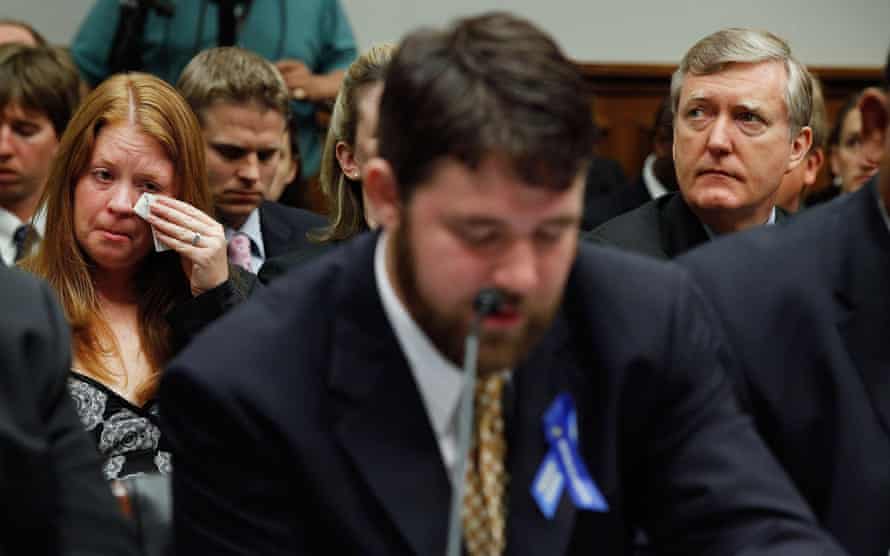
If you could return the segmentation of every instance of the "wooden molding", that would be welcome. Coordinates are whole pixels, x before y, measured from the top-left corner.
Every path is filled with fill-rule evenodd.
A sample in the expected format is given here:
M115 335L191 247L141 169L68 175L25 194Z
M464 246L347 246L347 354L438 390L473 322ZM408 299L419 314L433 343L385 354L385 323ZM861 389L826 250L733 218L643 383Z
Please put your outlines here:
M663 95L668 91L671 77L677 66L665 64L601 63L583 62L578 64L594 95L605 95L628 94L636 96ZM812 66L808 68L822 81L826 93L829 98L840 98L868 86L881 83L883 76L883 70L880 66L868 67L852 67Z
M589 80L595 80L602 77L608 80L618 80L646 82L656 80L669 80L677 65L668 64L601 63L590 62L579 62L579 66L583 75ZM807 68L822 80L827 82L846 81L868 82L879 83L883 75L883 69L879 66L844 67L826 66L810 66Z

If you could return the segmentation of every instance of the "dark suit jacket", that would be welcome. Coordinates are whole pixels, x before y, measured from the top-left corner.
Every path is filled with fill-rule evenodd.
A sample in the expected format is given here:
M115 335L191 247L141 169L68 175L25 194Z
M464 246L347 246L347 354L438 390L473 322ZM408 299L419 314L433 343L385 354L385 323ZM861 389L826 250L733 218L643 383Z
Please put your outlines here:
M605 157L593 156L589 164L585 181L585 196L581 227L585 230L592 229L599 213L597 208L602 201L609 199L617 192L625 189L627 180L621 167L617 161Z
M267 284L293 269L303 265L329 252L343 242L335 242L315 243L310 241L302 248L291 251L283 255L266 260L260 270L257 276L258 280L263 284Z
M745 405L752 411L759 430L825 526L855 556L886 555L890 546L890 297L890 235L878 211L873 185L798 216L779 233L762 229L716 242L678 260L692 270L715 305L740 363L736 377Z
M599 244L610 245L660 259L671 259L708 241L710 237L698 218L691 210L678 191L660 197L603 224L591 232L582 234L582 238ZM788 219L788 213L779 207L776 207L776 224L783 223Z
M0 554L79 554L112 555L137 554L135 539L100 472L100 460L96 447L83 428L68 394L65 381L70 367L69 335L65 319L46 285L21 271L0 266L0 497L5 508L0 523Z
M259 206L261 231L263 238L266 259L271 258L305 247L309 242L306 236L307 232L324 226L328 223L323 216L307 210L286 206L275 202L265 201Z
M589 200L585 206L583 230L587 231L595 229L602 224L620 215L637 208L652 200L652 199L641 175L635 181L607 195L598 196Z
M171 364L161 384L162 421L174 453L174 537L178 553L249 554L430 555L444 552L451 486L417 386L379 299L373 268L375 234L366 234L326 257L288 274L210 327ZM635 523L642 523L666 555L738 555L743 547L757 547L759 555L839 554L812 524L809 513L736 405L722 366L729 362L718 333L684 272L642 258L583 245L567 285L565 301L547 335L513 374L514 400L508 413L508 469L511 475L507 531L509 555L627 554ZM578 511L564 492L553 521L546 519L528 491L547 450L541 415L560 392L571 392L578 407L582 457L609 504L609 512ZM658 289L640 287L654 275L669 287Z

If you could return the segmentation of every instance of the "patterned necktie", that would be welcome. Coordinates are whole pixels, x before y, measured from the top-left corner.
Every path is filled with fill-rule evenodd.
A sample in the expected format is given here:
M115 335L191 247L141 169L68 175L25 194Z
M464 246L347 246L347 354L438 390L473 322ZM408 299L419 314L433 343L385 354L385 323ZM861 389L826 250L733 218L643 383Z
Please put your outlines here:
M502 402L502 394L507 375L506 371L478 379L475 395L475 412L474 445L467 463L466 488L462 512L465 545L469 556L500 556L505 550L506 497L508 475L504 467L506 448Z
M32 226L29 224L22 224L14 231L13 240L16 249L14 261L17 262L25 256L29 247L29 240L32 233Z
M246 234L240 232L236 232L229 241L228 246L228 256L231 263L240 267L249 272L252 272L251 257L251 241Z

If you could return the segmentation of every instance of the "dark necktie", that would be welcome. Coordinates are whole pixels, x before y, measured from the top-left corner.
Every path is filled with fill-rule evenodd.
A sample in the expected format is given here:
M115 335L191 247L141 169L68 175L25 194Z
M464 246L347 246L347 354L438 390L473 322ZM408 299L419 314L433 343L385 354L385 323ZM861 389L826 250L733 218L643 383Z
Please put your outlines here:
M26 255L29 246L29 240L32 233L32 226L29 224L23 224L14 231L13 240L16 250L14 260L17 262Z

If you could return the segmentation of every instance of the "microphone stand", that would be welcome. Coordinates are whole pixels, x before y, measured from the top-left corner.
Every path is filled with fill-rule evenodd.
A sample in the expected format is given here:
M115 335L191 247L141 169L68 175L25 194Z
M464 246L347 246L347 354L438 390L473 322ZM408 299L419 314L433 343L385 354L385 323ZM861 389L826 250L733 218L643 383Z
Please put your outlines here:
M458 458L449 519L448 542L446 552L446 556L460 556L462 543L462 523L461 514L466 478L466 467L469 456L473 425L474 396L477 371L479 336L482 319L486 316L497 311L504 300L501 293L498 289L489 288L481 290L475 299L474 308L476 313L465 341L465 347L463 368L465 381L461 397L458 425Z

